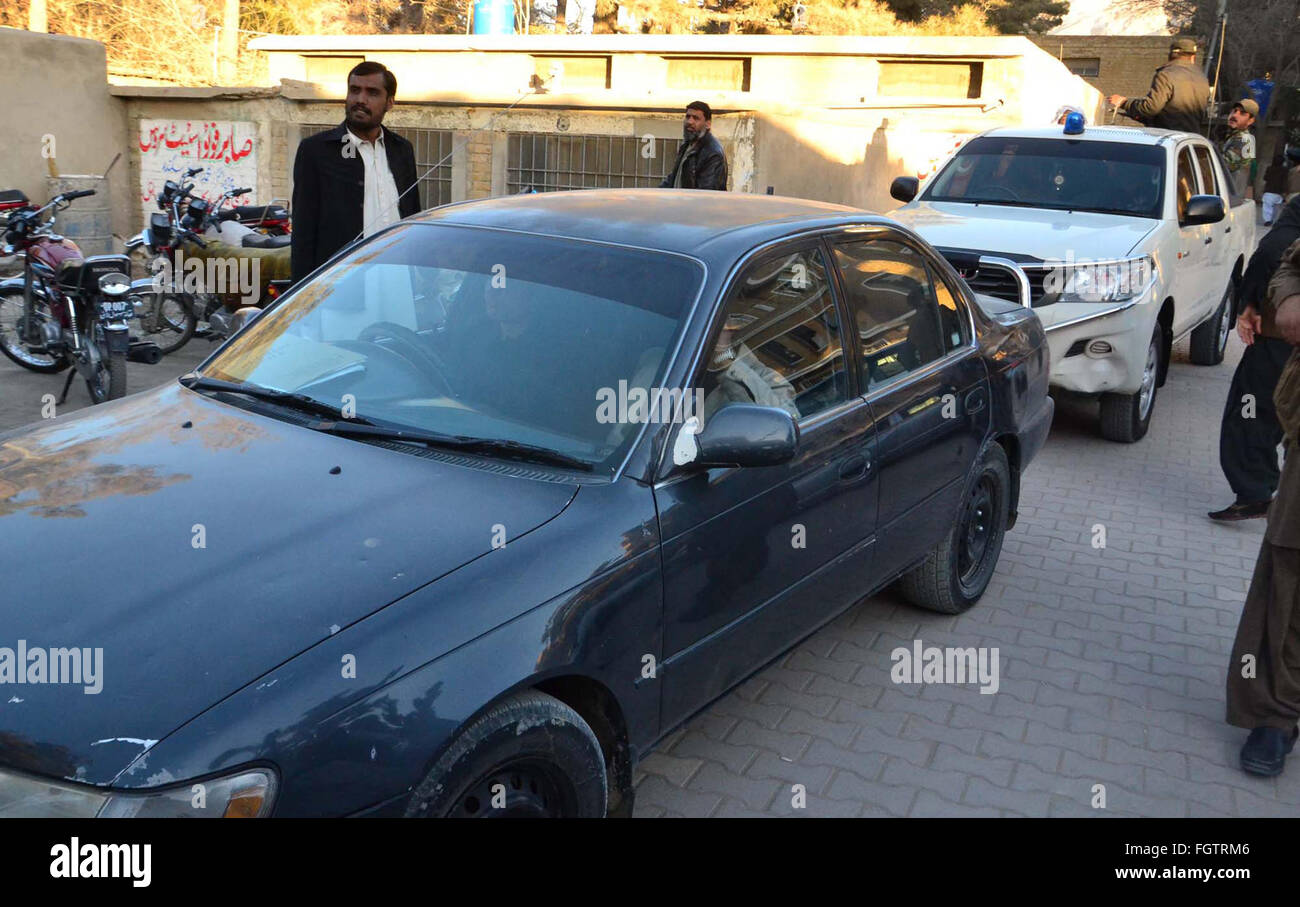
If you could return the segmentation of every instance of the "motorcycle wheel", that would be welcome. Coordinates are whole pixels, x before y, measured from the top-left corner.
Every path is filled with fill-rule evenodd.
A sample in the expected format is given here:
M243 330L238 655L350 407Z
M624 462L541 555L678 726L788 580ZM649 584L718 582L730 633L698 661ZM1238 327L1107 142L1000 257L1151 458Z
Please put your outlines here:
M176 294L153 294L139 320L143 338L157 344L162 354L167 355L180 349L193 337L198 323L192 302L188 297Z
M0 291L0 352L17 364L31 371L41 373L57 373L66 369L70 363L64 356L30 352L19 338L24 311L22 290L11 290ZM35 306L44 309L44 303L37 298Z
M111 353L105 357L100 346L90 346L86 348L93 351L91 355L92 377L87 377L86 382L92 404L97 404L123 397L126 393L127 375L126 353ZM83 343L87 342L83 334Z

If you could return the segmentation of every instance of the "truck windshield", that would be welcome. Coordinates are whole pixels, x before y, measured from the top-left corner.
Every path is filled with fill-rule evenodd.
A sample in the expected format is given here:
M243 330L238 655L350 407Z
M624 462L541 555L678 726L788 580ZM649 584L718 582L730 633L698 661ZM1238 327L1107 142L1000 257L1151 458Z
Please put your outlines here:
M924 195L923 200L1099 212L1158 219L1162 216L1165 175L1165 150L1159 147L1126 143L1062 139L984 136L972 140L961 149L935 179Z

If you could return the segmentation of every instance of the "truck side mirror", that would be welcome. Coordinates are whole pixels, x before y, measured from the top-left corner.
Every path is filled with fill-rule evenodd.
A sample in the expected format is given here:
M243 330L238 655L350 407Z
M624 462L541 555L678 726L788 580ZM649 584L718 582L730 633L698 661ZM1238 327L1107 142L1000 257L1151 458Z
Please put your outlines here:
M916 177L904 176L898 176L892 182L890 188L890 195L895 199L905 203L911 202L919 192L919 181Z
M1226 215L1222 199L1216 195L1197 195L1191 197L1187 203L1184 215L1180 223L1184 226L1218 223L1224 219Z

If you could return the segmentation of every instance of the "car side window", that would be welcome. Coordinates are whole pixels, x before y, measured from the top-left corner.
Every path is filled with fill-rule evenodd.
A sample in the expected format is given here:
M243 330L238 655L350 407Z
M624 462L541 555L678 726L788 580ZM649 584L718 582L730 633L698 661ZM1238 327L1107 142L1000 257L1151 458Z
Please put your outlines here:
M824 256L818 246L770 255L747 269L732 288L723 315L723 323L709 351L702 379L705 422L716 410L729 403L753 403L784 408L797 420L805 419L850 399L841 331Z
M1187 205L1191 197L1196 194L1196 178L1191 154L1188 148L1185 147L1179 151L1177 170L1177 214L1180 224L1185 218Z
M956 343L952 342L952 318L941 318L935 288L921 254L905 243L884 238L840 243L835 246L836 261L842 275L855 319L862 358L862 384L868 391L900 376L911 373L940 358L962 340L959 328ZM946 288L948 312L957 313L956 303Z
M1206 194L1221 195L1209 147L1198 144L1195 148L1196 159L1200 169L1202 192Z
M957 294L953 292L943 276L931 264L930 274L935 291L938 313L945 353L950 352L964 345L968 340L969 324L957 300Z

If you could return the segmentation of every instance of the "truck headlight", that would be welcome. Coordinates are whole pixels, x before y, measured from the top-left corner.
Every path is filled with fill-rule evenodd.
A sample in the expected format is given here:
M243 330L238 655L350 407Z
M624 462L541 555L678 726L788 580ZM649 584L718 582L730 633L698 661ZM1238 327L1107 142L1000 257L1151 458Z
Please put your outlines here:
M276 776L271 770L259 768L217 778L183 784L167 789L136 792L113 791L43 779L0 770L0 817L113 818L159 818L168 817L253 818L269 816L277 789Z
M1067 262L1051 267L1046 274L1043 285L1045 294L1056 296L1059 302L1107 303L1125 301L1138 298L1150 288L1155 278L1154 262L1149 255L1135 258L1092 262Z

